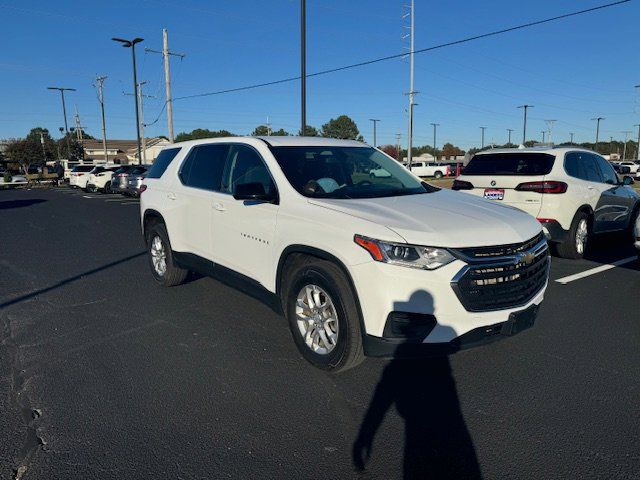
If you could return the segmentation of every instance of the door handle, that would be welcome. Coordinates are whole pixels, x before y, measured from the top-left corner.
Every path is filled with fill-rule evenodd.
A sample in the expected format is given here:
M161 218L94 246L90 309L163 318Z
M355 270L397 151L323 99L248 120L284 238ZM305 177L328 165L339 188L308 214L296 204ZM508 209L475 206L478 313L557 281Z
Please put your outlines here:
M176 200L176 196L173 192L167 194L167 198L171 200Z
M217 202L213 204L213 208L217 210L218 211L222 212L226 211L226 209L223 204Z
M595 187L591 186L586 187L590 190L595 190Z

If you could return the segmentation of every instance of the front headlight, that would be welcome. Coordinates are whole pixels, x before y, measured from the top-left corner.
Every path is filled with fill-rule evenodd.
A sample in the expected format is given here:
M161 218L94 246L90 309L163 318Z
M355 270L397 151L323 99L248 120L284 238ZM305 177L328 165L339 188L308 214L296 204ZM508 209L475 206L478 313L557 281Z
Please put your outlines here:
M385 242L355 234L354 239L355 243L359 245L369 252L373 259L380 262L404 266L414 268L433 270L443 266L455 260L455 257L449 253L446 249L432 247L395 243Z

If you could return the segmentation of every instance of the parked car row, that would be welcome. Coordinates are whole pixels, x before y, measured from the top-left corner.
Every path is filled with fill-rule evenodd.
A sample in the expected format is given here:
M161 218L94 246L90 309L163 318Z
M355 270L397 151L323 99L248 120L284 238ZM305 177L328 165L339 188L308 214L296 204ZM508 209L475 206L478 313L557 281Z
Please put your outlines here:
M149 168L149 165L77 165L70 171L69 182L69 187L82 189L88 192L119 193L124 195L136 197L140 195L140 189L144 178Z

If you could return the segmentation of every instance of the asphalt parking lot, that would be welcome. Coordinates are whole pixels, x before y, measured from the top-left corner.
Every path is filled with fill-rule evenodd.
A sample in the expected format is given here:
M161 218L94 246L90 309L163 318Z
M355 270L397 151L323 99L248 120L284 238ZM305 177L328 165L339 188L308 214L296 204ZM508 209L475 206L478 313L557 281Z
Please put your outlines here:
M149 273L140 233L138 200L60 189L0 191L0 478L44 479L201 478L430 478L640 478L640 268L633 249L616 238L600 238L588 260L570 261L554 258L546 299L534 328L504 341L441 359L402 361L372 359L341 375L328 375L304 363L294 346L286 322L261 299L244 293L226 280L194 277L185 285L168 290L157 286ZM620 260L628 260L615 267L591 270Z

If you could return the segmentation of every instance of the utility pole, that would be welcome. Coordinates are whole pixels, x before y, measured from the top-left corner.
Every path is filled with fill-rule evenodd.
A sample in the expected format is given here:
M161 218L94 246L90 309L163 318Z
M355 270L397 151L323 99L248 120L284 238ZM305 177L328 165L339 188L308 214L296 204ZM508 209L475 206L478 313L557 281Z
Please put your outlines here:
M168 32L166 28L163 28L163 47L162 51L152 50L154 49L145 48L145 52L158 53L163 55L164 63L165 79L166 101L167 117L169 141L170 143L174 143L174 132L173 123L172 102L170 67L170 56L176 56L182 59L187 55L183 53L175 53L170 51L168 45Z
M598 152L597 151L599 139L599 128L601 120L605 120L604 119L603 117L598 117L590 119L597 122L596 135L594 149L594 151Z
M437 153L436 146L436 132L437 128L440 124L435 123L431 123L431 124L433 127L433 144L434 160L436 160L436 151Z
M637 152L636 159L640 161L640 124L637 124L633 126L636 127L638 127L637 148Z
M272 131L271 129L271 125L270 121L269 116L267 116L267 120L266 124L267 130L267 136L271 136Z
M526 104L524 105L519 106L516 108L523 108L524 113L523 116L523 138L522 145L524 146L526 142L526 136L527 116L527 112L529 108L533 108L535 106Z
M75 126L76 140L80 143L83 139L82 125L81 124L80 117L77 110L77 105L74 105L74 119L76 127Z
M97 76L96 79L98 91L98 99L100 104L101 110L102 131L102 135L104 155L105 161L108 162L107 142L106 137L105 111L104 108L103 84L107 76Z
M511 142L511 135L514 130L512 129L507 129L508 133L508 143L510 146Z
M137 37L132 40L127 40L119 38L112 38L112 40L123 44L123 48L131 48L132 52L133 76L136 121L137 143L138 159L138 163L141 164L142 158L140 139L140 125L138 101L138 97L135 93L137 89L137 72L136 68L135 45L143 41L143 39Z
M545 133L547 133L543 130L542 132L541 130L542 136L542 142L544 145L545 141Z
M42 149L43 154L43 158L44 162L43 164L43 168L44 170L44 165L46 165L46 157L45 144L44 137L42 132L40 132L40 141Z
M401 155L400 151L401 147L400 138L401 140L401 135L402 134L398 133L396 135L396 159L397 161L401 161Z
M623 131L622 133L626 134L625 135L625 137L623 149L623 161L626 160L626 155L627 145L629 134L633 133L630 131Z
M381 121L378 119L368 119L373 122L373 147L376 148L377 148L377 123Z
M70 146L68 126L64 93L66 91L77 91L73 88L59 87L47 87L47 89L52 90L56 90L60 91L62 103L64 120L65 130L65 135L67 146L67 157L70 157Z
M301 77L301 128L302 136L306 135L306 0L301 0Z
M570 143L573 144L574 142L574 133L572 132L569 133L570 137Z
M480 128L482 132L481 149L485 148L484 147L485 135L485 130L488 128L484 126L482 126L478 128Z
M553 129L553 127L554 123L558 120L553 119L548 119L550 120L544 120L548 127L548 140L549 144L553 144L552 135Z
M408 112L409 116L408 135L408 145L407 158L409 171L411 170L412 164L413 125L414 97L416 93L414 89L414 55L415 33L415 9L414 0L411 0L410 8L410 12L403 17L410 15L410 50L409 54L410 60L410 88L408 93L409 99L409 108Z
M143 108L144 98L156 98L155 96L145 95L142 92L142 86L148 83L147 81L142 81L136 84L136 95L138 100L140 124L139 129L141 133L142 151L142 155L140 159L142 163L146 163L146 140L144 132L144 113ZM123 92L124 95L133 95L135 94L129 94Z

